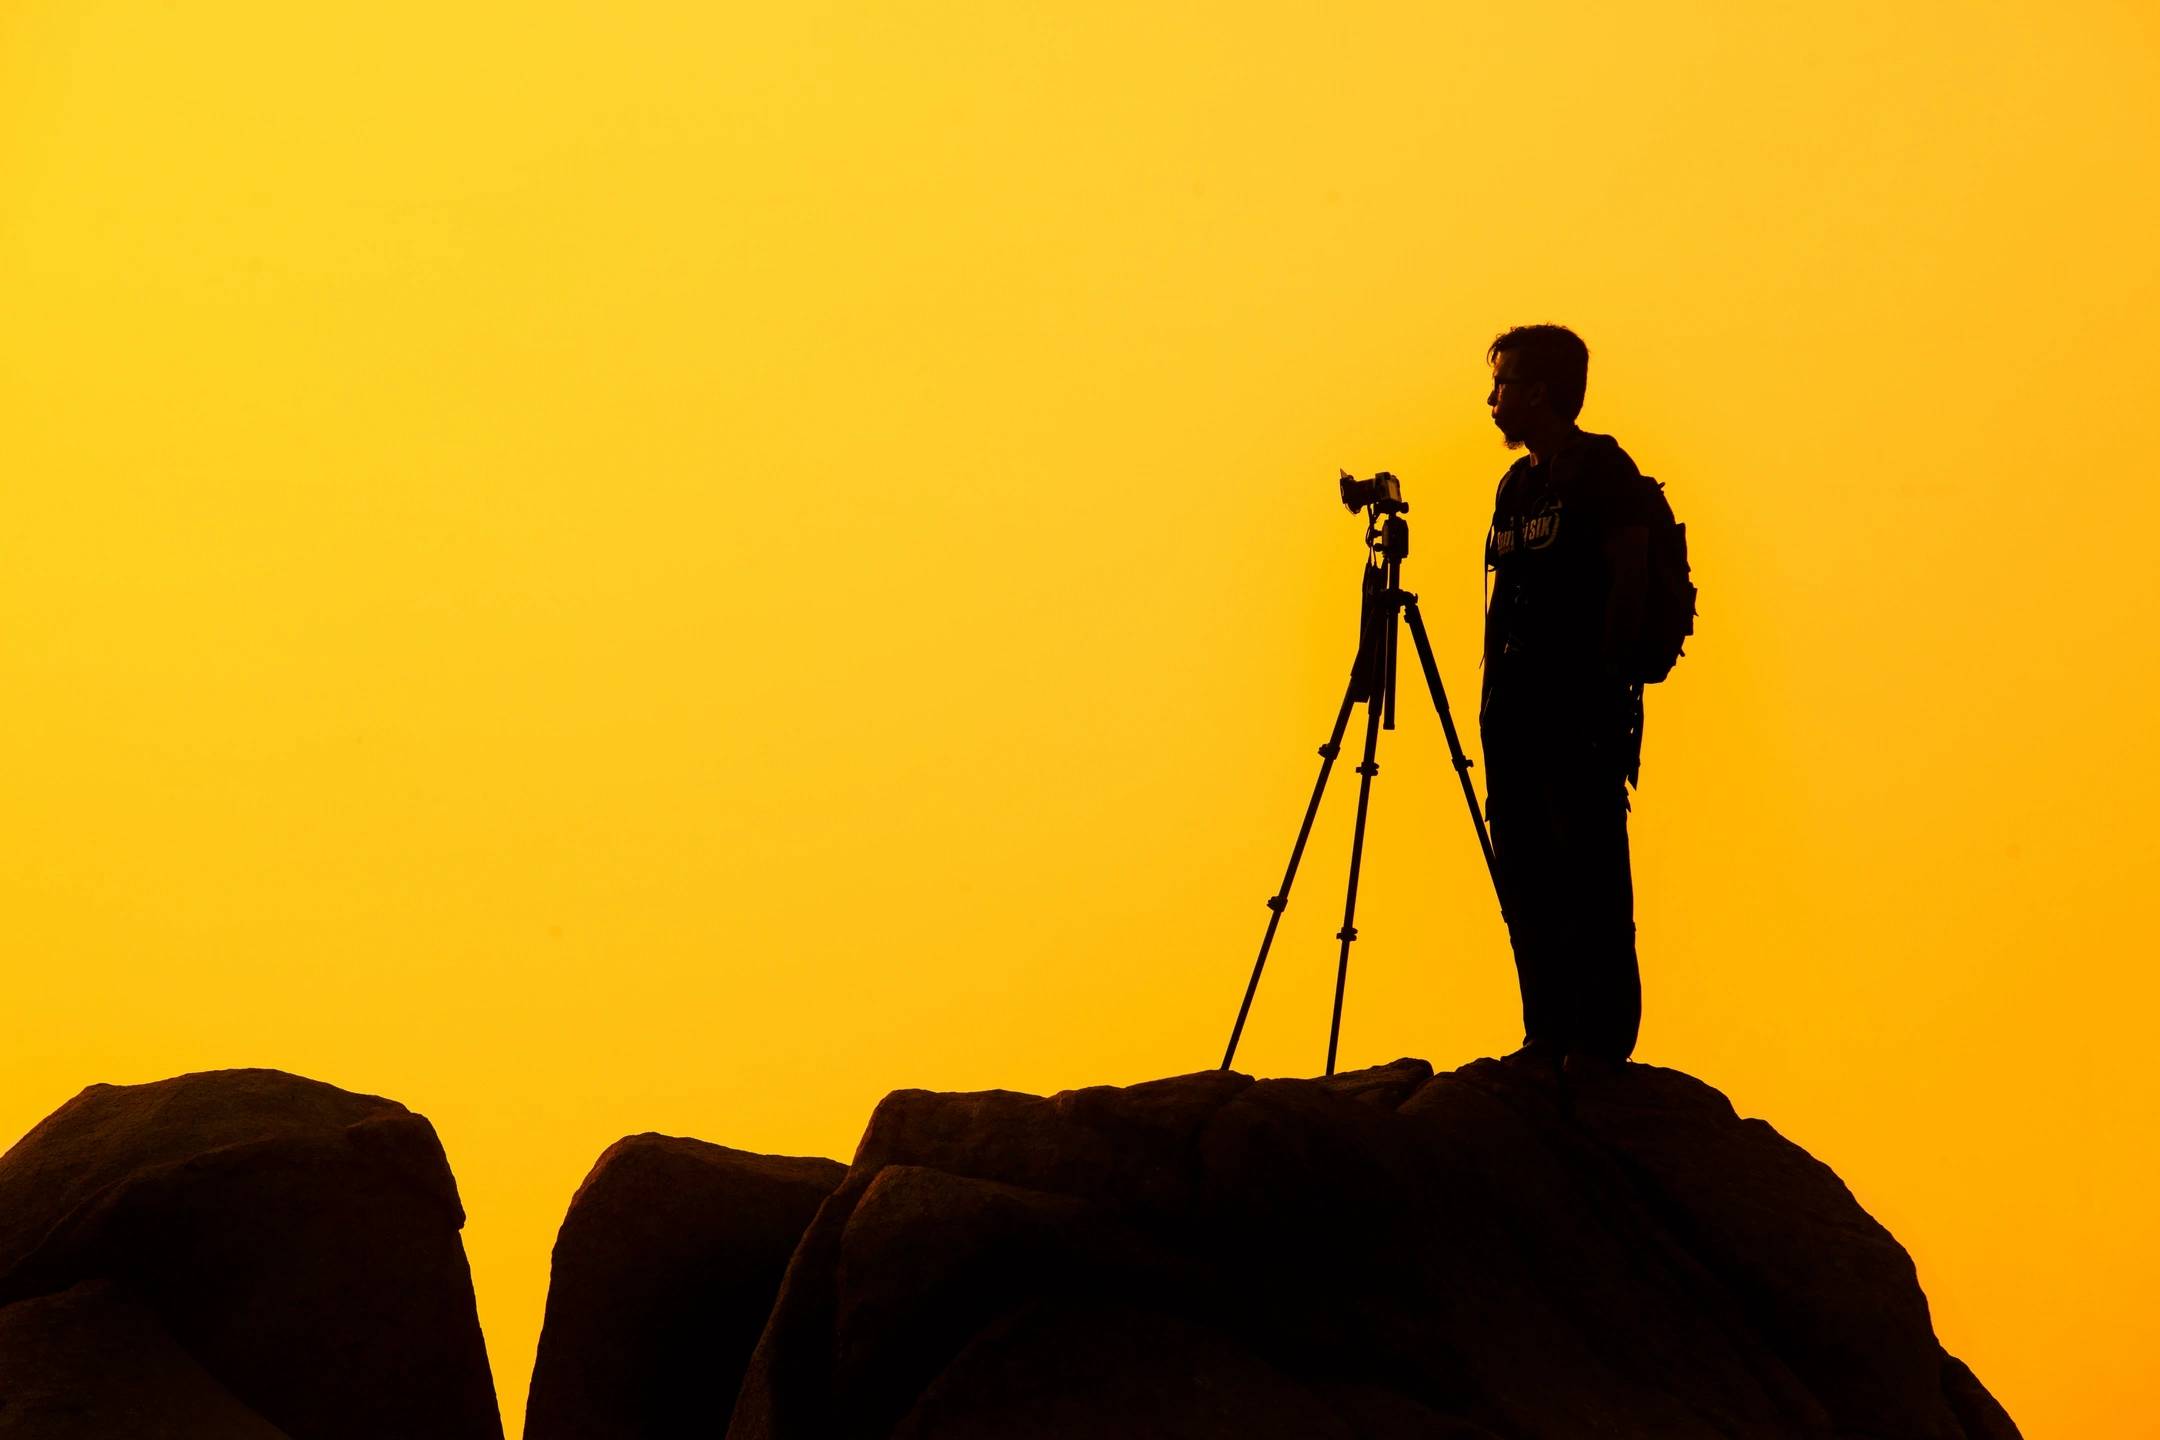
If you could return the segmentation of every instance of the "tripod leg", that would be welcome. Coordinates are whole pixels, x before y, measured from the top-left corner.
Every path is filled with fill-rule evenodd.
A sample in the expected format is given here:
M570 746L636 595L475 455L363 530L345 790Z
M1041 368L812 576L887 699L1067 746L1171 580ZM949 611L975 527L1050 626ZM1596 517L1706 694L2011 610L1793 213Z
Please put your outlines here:
M1317 752L1324 758L1278 893L1266 901L1271 914L1220 1068L1229 1070L1273 940L1288 901L1289 894L1334 762L1338 756L1350 713L1359 693L1361 665L1354 665L1352 677L1328 740Z
M1468 773L1471 765L1464 752L1450 711L1432 648L1415 599L1409 597L1404 606L1408 623L1432 697L1438 711L1452 759L1474 824L1483 856L1504 912L1505 896L1501 894L1494 853L1485 820Z
M1350 944L1356 939L1354 917L1372 779L1377 774L1376 752L1379 732L1386 704L1382 688L1375 688L1367 697L1368 712L1363 760L1357 768L1361 777L1343 925L1337 936L1341 943L1327 1055L1327 1075L1334 1075L1341 1017L1345 992ZM1393 616L1390 611L1385 621L1392 630Z

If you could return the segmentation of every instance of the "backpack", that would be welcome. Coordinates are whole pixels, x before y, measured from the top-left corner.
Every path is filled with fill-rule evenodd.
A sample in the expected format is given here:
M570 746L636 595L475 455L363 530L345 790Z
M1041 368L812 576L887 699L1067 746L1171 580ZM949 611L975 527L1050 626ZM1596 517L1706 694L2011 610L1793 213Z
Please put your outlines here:
M1663 681L1684 652L1684 643L1693 633L1698 591L1691 581L1684 524L1677 521L1664 494L1663 481L1649 481L1656 487L1649 530L1647 582L1639 657L1639 680L1646 684Z
M1633 683L1638 686L1661 682L1668 677L1694 631L1698 592L1691 580L1684 524L1677 521L1664 492L1664 483L1641 474L1629 460L1628 469L1648 487L1649 511L1644 610L1636 645ZM1555 484L1560 484L1563 464L1572 478L1578 452L1569 448L1555 464ZM1500 563L1494 548L1493 532L1487 532L1486 568L1489 579ZM1495 500L1495 513L1518 471L1513 467L1503 476ZM1487 596L1488 645L1491 639L1492 600ZM1591 436L1592 440L1619 449L1609 436Z

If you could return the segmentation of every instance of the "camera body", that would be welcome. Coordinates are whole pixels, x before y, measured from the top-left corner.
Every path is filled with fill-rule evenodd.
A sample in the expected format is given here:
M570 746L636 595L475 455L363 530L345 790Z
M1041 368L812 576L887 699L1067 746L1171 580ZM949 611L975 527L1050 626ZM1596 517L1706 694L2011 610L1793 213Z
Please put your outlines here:
M1409 507L1402 497L1401 483L1392 473L1383 471L1368 479L1357 479L1344 470L1339 477L1340 496L1346 508L1353 512L1370 507L1380 514L1398 514L1406 512Z

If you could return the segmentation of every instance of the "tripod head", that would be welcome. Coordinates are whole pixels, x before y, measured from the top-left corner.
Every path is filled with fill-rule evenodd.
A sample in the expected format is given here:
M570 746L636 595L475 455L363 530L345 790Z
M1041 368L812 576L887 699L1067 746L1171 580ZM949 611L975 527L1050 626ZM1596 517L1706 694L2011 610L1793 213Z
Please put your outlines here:
M1409 546L1408 524L1403 517L1410 507L1402 497L1401 481L1392 473L1383 471L1366 480L1357 479L1345 470L1339 473L1339 491L1344 504L1350 511L1365 510L1367 521L1366 543L1374 558L1371 563L1389 572L1385 583L1393 587L1401 560L1407 557Z
M1399 584L1400 564L1409 554L1409 528L1406 520L1399 514L1381 514L1376 511L1368 515L1366 543L1376 558L1376 564L1391 573L1391 583Z

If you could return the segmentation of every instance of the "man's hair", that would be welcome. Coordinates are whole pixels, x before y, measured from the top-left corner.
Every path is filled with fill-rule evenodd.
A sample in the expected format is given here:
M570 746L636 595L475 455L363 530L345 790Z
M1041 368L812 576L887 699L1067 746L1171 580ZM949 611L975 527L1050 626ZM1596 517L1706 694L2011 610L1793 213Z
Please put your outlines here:
M1585 343L1567 327L1549 324L1514 327L1496 338L1487 351L1488 364L1494 364L1502 353L1518 354L1518 379L1543 382L1552 408L1563 420L1574 421L1582 409L1586 388L1588 353Z

